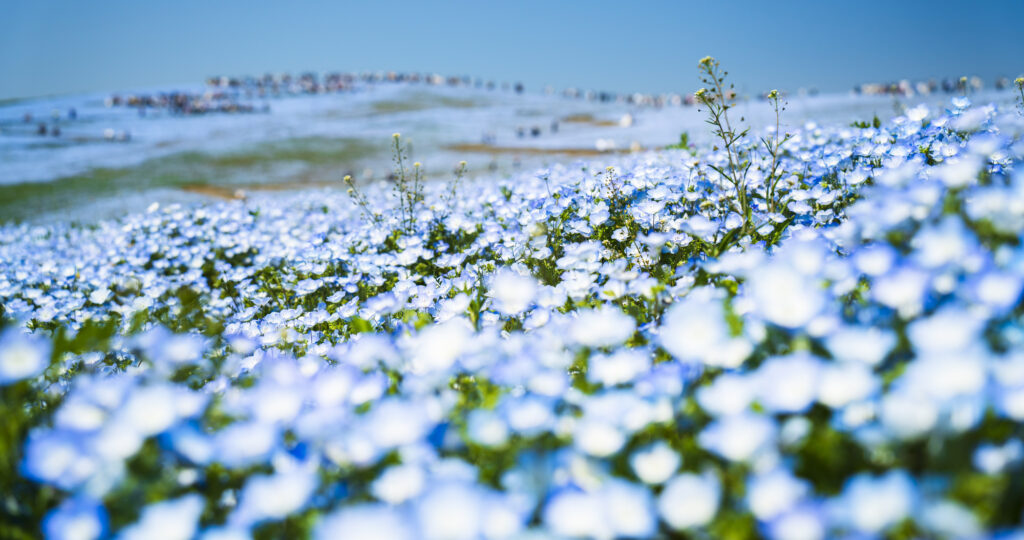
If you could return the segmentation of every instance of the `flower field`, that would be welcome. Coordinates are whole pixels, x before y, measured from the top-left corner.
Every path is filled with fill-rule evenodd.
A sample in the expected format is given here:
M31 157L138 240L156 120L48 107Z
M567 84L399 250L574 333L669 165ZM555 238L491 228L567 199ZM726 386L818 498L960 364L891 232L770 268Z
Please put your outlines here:
M382 182L353 190L323 190L189 207L167 206L93 225L7 225L0 228L0 511L0 536L15 538L233 539L237 538L406 539L539 538L1002 538L1020 534L1024 512L1024 245L1024 144L1019 111L957 97L945 108L915 106L884 125L804 126L785 137L773 129L741 134L731 145L660 151L564 164L511 177L425 183L408 192ZM741 182L730 173L736 152L747 164Z

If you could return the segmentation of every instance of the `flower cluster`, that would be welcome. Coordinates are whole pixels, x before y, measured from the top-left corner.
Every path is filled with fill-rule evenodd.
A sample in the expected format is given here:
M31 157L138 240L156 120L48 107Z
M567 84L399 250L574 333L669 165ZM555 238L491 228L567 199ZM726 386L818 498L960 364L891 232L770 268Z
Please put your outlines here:
M1015 165L1024 155L1016 113L957 99L945 112L916 106L883 127L805 126L781 141L774 157L756 143L766 132L731 140L750 157L741 207L724 149L625 156L612 164L575 163L512 178L418 185L415 201L383 185L364 187L355 201L334 190L188 208L170 207L91 226L0 227L0 301L9 326L0 333L0 412L5 420L0 496L12 528L53 538L386 538L647 537L676 534L793 539L836 537L983 537L1007 534L1021 527L1024 465L1024 246L1024 173Z

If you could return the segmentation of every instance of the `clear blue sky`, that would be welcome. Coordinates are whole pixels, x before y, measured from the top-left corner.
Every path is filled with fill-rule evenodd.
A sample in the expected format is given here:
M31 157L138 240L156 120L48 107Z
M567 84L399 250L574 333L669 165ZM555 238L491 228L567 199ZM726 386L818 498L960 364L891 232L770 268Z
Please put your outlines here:
M1024 71L1024 0L975 1L813 0L665 2L625 1L385 1L348 2L239 0L165 1L0 0L0 98L133 88L198 82L210 74L247 75L286 71L377 70L432 71L448 75L463 74L524 83L534 90L546 84L621 91L691 91L698 86L695 65L702 55L717 55L743 89L816 87L823 90L846 90L856 83L978 74L989 84L997 75L1016 76Z

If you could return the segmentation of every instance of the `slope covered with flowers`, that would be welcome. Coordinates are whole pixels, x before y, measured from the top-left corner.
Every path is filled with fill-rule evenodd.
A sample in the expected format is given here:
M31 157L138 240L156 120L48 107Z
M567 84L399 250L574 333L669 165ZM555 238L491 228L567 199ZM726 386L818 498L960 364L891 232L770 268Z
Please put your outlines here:
M376 219L336 191L295 194L261 201L158 210L92 226L10 226L0 229L0 299L7 325L0 335L1 502L11 536L155 538L340 538L705 537L807 539L854 535L894 537L982 537L1020 530L1024 497L1024 329L1020 299L1024 277L1024 171L1014 166L1024 155L1017 113L958 99L945 112L916 107L884 127L804 127L783 145L782 178L772 197L763 183L772 159L754 149L747 185L753 209L749 222L738 213L736 190L717 173L729 156L712 148L638 155L610 163L576 163L509 179L427 184L424 200L401 205L387 185L362 192Z

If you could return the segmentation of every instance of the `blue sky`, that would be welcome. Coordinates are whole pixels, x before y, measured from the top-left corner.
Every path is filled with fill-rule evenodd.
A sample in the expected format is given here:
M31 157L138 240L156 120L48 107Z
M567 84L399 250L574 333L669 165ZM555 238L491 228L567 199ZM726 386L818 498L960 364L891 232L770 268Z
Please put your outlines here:
M554 0L505 2L421 1L326 2L314 1L144 1L13 0L0 2L0 98L196 83L211 74L258 75L266 72L394 70L435 72L524 82L528 88L572 86L619 91L693 91L698 85L695 64L704 54L717 56L742 90L817 88L824 90L846 90L856 83L978 74L989 84L997 75L1014 76L1024 72L1024 1L833 1L829 0L688 2L601 1L571 2Z

